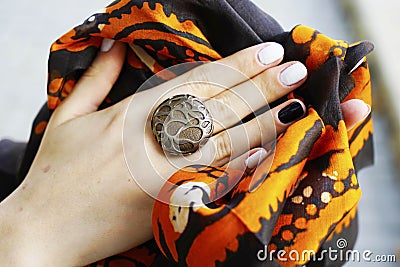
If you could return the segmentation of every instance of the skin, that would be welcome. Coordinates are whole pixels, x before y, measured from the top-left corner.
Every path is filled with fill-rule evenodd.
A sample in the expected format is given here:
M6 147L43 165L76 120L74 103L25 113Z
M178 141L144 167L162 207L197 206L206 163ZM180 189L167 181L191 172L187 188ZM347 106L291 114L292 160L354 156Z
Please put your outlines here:
M144 192L133 180L125 161L122 137L125 115L132 97L102 111L96 111L118 77L124 58L126 47L116 42L109 52L101 52L77 84L73 92L54 112L34 162L25 180L0 206L0 261L6 266L80 266L122 252L152 238L151 215L154 199ZM127 130L137 140L144 140L125 153L133 153L138 163L133 179L144 175L143 182L156 193L163 181L148 169L149 160L157 162L158 173L167 178L177 170L169 164L149 129L149 115L161 101L179 93L188 93L209 99L223 98L226 105L235 110L240 118L249 113L248 107L239 104L232 91L240 91L249 80L221 76L230 86L227 90L210 86L186 86L170 91L173 86L200 76L210 80L217 78L212 64L205 64L155 88L141 92L135 95L142 105L137 109L132 124L142 126ZM246 158L259 149L261 143L275 137L275 130L268 127L266 115L261 115L241 127L230 128L236 121L221 114L215 116L225 123L224 127L217 127L211 139L198 153L211 151L213 147L223 148L221 153L217 148L215 153L200 159L200 163L207 162L220 167L231 162L231 167L243 166ZM279 83L279 74L293 62L278 65L282 58L268 65L258 62L257 53L269 43L248 48L219 61L243 72L262 89L263 98L250 106L255 109L294 90L304 82L305 78L289 87ZM343 107L344 117L352 127L363 120L370 110L363 101L348 101ZM227 132L233 136L244 129L251 135L249 147L229 145L241 142L226 139ZM281 124L274 115L289 102L272 110L270 116L278 134L291 124ZM213 115L218 114L221 107L211 104L207 105ZM155 105L148 100L158 98L162 91L166 95ZM143 153L143 145L148 153ZM189 156L195 158L197 153Z

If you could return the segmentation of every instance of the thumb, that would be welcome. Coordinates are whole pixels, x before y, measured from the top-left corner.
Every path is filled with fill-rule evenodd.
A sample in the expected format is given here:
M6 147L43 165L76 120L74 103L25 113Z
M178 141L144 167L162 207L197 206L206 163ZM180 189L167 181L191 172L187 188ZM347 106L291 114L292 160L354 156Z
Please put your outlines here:
M90 67L84 73L77 83L73 91L62 103L56 110L51 122L52 126L55 127L70 120L96 111L113 86L119 75L124 61L126 49L124 44L108 39L104 39L100 51Z

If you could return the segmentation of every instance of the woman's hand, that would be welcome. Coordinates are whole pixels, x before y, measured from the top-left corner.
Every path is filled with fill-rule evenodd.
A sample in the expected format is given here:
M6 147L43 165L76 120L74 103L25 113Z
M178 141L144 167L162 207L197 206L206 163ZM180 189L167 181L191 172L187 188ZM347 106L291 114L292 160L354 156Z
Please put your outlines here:
M259 147L272 139L305 113L304 105L299 100L290 100L260 115L246 123L234 127L240 119L297 88L305 81L307 73L305 68L300 62L291 62L278 65L283 57L283 47L274 43L261 44L241 51L218 62L247 75L231 75L217 64L205 64L154 88L140 92L105 110L97 111L98 107L105 97L118 77L125 56L125 45L116 42L109 52L101 52L77 84L73 92L55 111L49 123L38 153L25 180L12 195L0 204L0 258L5 265L84 265L139 245L152 237L151 224L151 213L154 199L144 192L142 187L151 194L156 193L163 183L184 162L208 164L222 166L231 162L233 167L254 167L262 153ZM214 132L208 143L192 155L179 159L172 164L170 158L165 156L150 129L151 113L164 99L181 93L188 93L206 99L204 102L214 118ZM354 125L367 116L370 110L363 101L351 100L342 106L346 121ZM197 84L189 83L198 80L224 84L226 88L205 83ZM242 142L245 136L248 142Z

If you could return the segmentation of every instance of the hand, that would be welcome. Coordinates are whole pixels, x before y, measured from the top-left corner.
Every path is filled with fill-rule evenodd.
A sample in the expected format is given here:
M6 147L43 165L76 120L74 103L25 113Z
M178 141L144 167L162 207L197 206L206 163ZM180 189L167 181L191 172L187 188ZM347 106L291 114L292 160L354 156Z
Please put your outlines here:
M162 177L166 179L177 170L167 159L150 131L150 116L157 105L167 98L177 94L187 93L207 99L205 103L217 123L212 137L207 144L188 158L196 164L196 153L204 155L197 161L220 166L225 165L230 161L236 166L252 163L245 159L256 151L260 151L259 147L302 117L305 111L303 104L297 100L290 100L238 127L231 127L251 112L277 99L295 89L305 81L307 72L301 63L291 62L278 65L283 58L283 50L279 45L267 43L248 48L218 62L241 71L252 79L221 73L215 64L206 64L156 87L136 94L105 110L96 111L118 77L124 59L125 45L116 42L110 51L100 53L91 67L78 82L73 92L55 111L49 123L39 151L25 180L12 195L0 204L0 258L5 265L84 265L139 245L152 237L151 224L151 212L154 200L139 187L142 186L156 192L162 185ZM368 114L368 106L361 101L353 100L342 106L346 121L352 124L361 120ZM228 89L206 84L195 85L191 84L172 90L175 86L200 79L204 81L216 81L228 85ZM301 106L284 117L278 115L280 111L295 102ZM129 124L137 127L125 127L124 135L131 136L130 143L123 142L121 135L123 131L126 111ZM137 164L128 162L135 180L140 182L140 186L133 179L126 165L123 150L128 148L126 155L127 159L134 157ZM242 146L243 132L247 133L248 145ZM257 84L261 91L253 91L252 83ZM141 106L130 106L131 101L137 101ZM157 173L150 165L157 162ZM254 98L254 93L264 96ZM136 116L129 116L132 111ZM233 110L236 116L231 116Z

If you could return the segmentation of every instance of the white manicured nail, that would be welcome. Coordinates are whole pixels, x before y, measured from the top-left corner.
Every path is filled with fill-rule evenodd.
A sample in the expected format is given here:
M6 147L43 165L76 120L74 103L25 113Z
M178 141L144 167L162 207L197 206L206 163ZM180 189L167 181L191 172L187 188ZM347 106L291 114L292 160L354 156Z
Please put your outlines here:
M350 120L346 120L346 116L345 118L347 130L349 131L351 130L362 121L363 121L370 115L371 111L371 106L360 99L351 99L341 104L342 110L345 109L352 114L352 119Z
M250 169L251 169L257 166L262 158L267 154L265 153L267 153L265 149L261 148L261 149L249 156L245 161L245 166Z
M304 79L307 75L307 69L302 63L298 62L291 65L285 69L280 73L280 77L279 77L282 84L286 86L290 86L295 84Z
M101 45L100 50L102 52L106 52L110 51L115 41L116 40L105 38L104 38Z
M262 49L258 52L258 61L265 65L268 65L278 60L284 56L284 50L282 46L280 44L276 43L270 43L270 44Z

